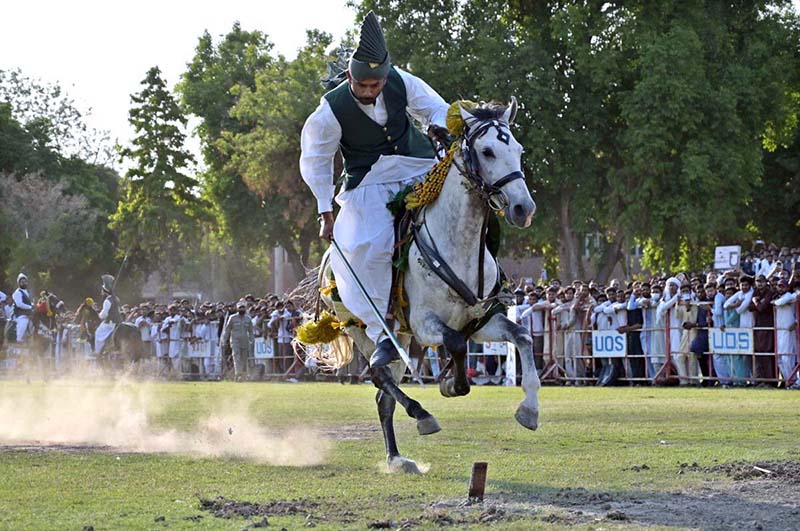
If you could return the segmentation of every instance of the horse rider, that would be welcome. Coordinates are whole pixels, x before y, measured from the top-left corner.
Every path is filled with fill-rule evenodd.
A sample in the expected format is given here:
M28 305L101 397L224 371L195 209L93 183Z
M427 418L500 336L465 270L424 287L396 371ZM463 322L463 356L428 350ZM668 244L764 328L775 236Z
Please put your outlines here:
M18 287L14 292L12 296L14 304L14 310L13 314L16 325L16 342L21 343L25 337L26 333L30 326L30 322L34 307L28 288L28 278L25 274L20 273L17 278Z
M101 321L95 332L95 355L100 355L107 341L113 334L117 327L122 321L119 299L114 295L114 277L108 274L101 275L102 287L102 291L104 298L102 308L98 315Z
M392 65L380 25L374 13L370 12L362 22L358 46L350 58L342 82L323 96L317 109L309 116L302 130L300 169L304 180L315 196L321 218L320 237L326 240L334 238L378 309L387 313L390 300L394 238L393 216L385 205L397 192L422 179L435 163L435 152L430 140L414 126L409 116L428 126L428 135L441 140L447 139L446 120L448 104L424 81ZM373 368L385 366L400 356L338 255L333 253L331 262L339 295L345 307L366 325L366 335L377 345L369 363ZM344 160L343 185L335 199L341 210L334 226L333 202L335 189L333 175L334 157L340 148Z
M244 301L239 301L236 306L236 312L230 314L225 323L222 334L222 346L230 344L234 365L234 374L236 381L240 381L247 376L247 363L254 346L254 332L252 320L246 313L247 307Z
M87 297L78 309L76 310L75 317L73 322L79 325L80 329L80 337L85 338L87 342L91 345L92 351L94 351L95 337L95 332L101 321L97 312L94 308L94 301L91 297Z

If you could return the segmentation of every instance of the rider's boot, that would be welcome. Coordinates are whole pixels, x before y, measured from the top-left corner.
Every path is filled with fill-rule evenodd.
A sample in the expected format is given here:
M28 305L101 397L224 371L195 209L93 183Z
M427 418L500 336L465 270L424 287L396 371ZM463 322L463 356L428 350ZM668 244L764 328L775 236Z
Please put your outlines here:
M392 362L400 359L400 355L391 340L386 338L378 342L377 347L371 356L369 364L371 368L375 369L387 366Z

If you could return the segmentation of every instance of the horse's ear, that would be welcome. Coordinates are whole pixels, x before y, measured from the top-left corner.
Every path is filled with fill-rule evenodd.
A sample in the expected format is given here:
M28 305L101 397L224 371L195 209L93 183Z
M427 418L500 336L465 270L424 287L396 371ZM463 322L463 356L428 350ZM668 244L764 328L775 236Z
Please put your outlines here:
M516 98L512 95L510 104L506 110L503 115L503 119L506 123L511 124L514 120L517 114L518 106Z
M466 126L470 127L476 120L475 116L470 112L459 102L458 105L461 116Z

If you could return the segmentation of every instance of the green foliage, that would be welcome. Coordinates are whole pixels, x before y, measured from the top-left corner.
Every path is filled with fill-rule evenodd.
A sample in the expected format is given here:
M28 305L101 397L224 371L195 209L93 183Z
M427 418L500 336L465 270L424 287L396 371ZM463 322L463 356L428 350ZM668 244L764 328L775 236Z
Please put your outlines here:
M262 208L269 214L264 221L262 238L267 242L273 242L293 251L303 263L307 262L312 247L317 241L318 225L316 221L317 211L313 195L301 180L299 168L301 130L306 119L317 106L323 91L319 79L330 57L325 53L331 42L330 35L313 31L308 33L308 40L295 59L289 60L281 56L258 73L254 90L243 86L234 87L240 99L231 112L231 116L252 126L247 132L224 132L216 147L228 157L227 170L242 176L249 189L259 196Z
M108 131L102 131L90 128L84 120L91 114L91 110L84 112L77 107L74 101L58 83L49 84L26 76L20 69L5 71L0 69L0 102L7 102L11 106L14 117L21 122L42 142L42 146L61 156L69 158L78 158L91 164L106 165L113 165L113 152Z
M158 270L165 274L169 283L185 255L189 255L201 236L198 223L206 219L207 203L200 198L197 180L186 172L193 163L193 157L184 147L186 118L161 77L160 70L153 66L142 82L142 91L131 96L132 104L129 120L137 135L131 145L120 149L120 157L130 159L134 165L126 172L121 199L117 211L111 218L111 228L117 233L121 249L130 254L135 264L145 271Z
M515 135L526 148L524 161L539 209L531 232L505 231L510 245L522 252L553 250L552 241L560 242L561 268L568 277L582 274L577 256L581 234L594 231L604 234L600 278L621 259L625 242L637 238L651 242L650 265L658 268L687 262L680 255L703 259L714 244L744 239L752 196L764 173L762 139L788 138L796 119L796 104L790 95L798 85L797 18L786 1L722 5L699 2L534 2L491 0L428 2L421 0L379 2L370 0L360 3L361 14L373 8L382 20L394 62L424 78L448 100L463 97L508 100L512 92L523 103ZM791 211L781 212L784 219L793 215Z
M212 206L213 216L217 223L212 227L212 240L216 249L222 256L236 260L235 267L226 268L228 283L235 286L247 285L254 278L263 278L267 261L255 264L239 258L260 255L264 252L265 224L270 223L271 217L257 193L249 189L242 177L229 163L229 156L221 139L223 134L236 134L248 132L252 127L251 123L243 122L231 116L230 111L237 103L242 90L255 88L256 74L274 61L270 53L272 45L263 32L242 30L239 23L235 23L230 31L216 45L207 31L200 37L193 57L176 88L186 109L201 120L197 130L200 137L205 169L199 176L204 196Z
M22 268L31 275L35 289L51 289L70 302L78 300L86 295L86 280L114 269L113 237L103 221L116 209L118 176L113 170L55 150L50 136L60 131L50 125L60 114L49 115L51 99L28 100L25 95L30 92L39 95L42 89L23 81L28 79L17 72L15 85L9 85L7 77L0 75L5 102L0 101L0 179L4 180L0 192L0 275L10 284ZM85 140L78 136L82 128L62 130L77 145L86 145ZM67 116L76 117L67 107L59 107ZM25 117L28 122L22 123L15 116ZM61 94L56 84L49 89ZM71 100L64 96L63 103Z

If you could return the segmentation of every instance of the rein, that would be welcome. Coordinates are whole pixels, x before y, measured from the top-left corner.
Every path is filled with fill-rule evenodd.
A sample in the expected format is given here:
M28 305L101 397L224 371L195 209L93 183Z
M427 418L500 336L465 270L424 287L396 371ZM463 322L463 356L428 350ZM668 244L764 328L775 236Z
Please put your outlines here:
M482 122L473 130L466 126L461 138L459 149L464 166L460 166L454 158L453 163L461 176L471 184L470 190L478 194L484 204L479 241L478 266L478 287L476 295L455 273L442 257L425 222L425 207L421 207L422 222L414 224L412 230L415 242L425 263L435 273L470 306L486 303L495 299L499 291L499 265L498 269L498 279L488 296L484 299L484 266L489 217L490 210L502 216L502 212L508 205L509 201L502 189L505 185L518 179L525 179L522 171L512 172L493 183L486 181L479 173L477 157L474 150L474 142L493 128L497 131L497 139L508 145L511 137L508 125L495 119ZM421 226L425 229L430 245L419 236Z

